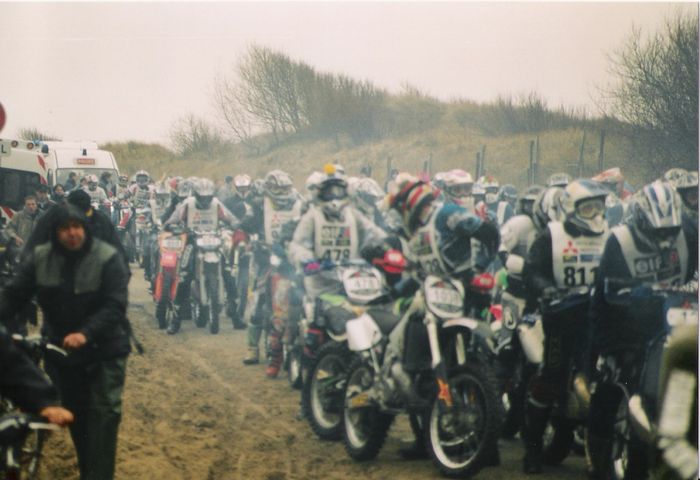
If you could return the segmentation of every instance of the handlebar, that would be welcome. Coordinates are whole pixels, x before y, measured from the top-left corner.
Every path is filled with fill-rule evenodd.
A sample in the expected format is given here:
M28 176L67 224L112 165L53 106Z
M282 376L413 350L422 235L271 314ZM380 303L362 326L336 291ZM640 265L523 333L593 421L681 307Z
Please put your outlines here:
M68 356L68 352L61 347L57 345L50 343L48 339L39 335L23 336L19 334L13 334L12 339L14 343L25 352L38 364L48 350L53 351L64 357Z

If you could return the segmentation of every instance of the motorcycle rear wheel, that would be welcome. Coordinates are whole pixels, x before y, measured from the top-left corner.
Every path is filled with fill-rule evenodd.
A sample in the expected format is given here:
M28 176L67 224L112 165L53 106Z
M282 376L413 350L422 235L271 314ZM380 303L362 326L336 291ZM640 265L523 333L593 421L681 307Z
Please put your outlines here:
M163 281L161 298L160 299L156 306L155 315L159 329L163 329L167 328L168 324L167 318L168 308L172 308L171 305L170 294L172 283L172 278L169 276L164 276Z

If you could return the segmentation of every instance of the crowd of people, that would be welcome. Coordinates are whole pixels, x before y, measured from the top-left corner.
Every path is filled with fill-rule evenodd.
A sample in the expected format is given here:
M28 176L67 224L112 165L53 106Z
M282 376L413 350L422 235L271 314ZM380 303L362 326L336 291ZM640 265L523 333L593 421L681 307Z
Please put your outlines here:
M290 346L306 313L305 299L340 290L339 284L315 273L346 262L364 261L380 270L389 291L389 303L408 297L406 284L429 275L448 278L464 287L464 315L494 323L493 306L505 299L516 302L518 318L535 318L543 330L542 361L530 369L520 397L518 428L525 446L522 470L527 474L542 473L545 430L552 420L554 407L569 392L572 371L590 402L585 439L588 474L593 478L610 479L614 429L621 394L606 376L605 366L613 362L631 392L640 381L645 343L652 339L661 314L651 288L698 284L698 173L676 168L634 191L616 167L589 178L575 179L565 173L550 175L545 185L533 185L521 190L489 174L475 180L462 168L429 175L394 171L383 188L365 168L357 177L349 176L340 164L329 164L307 176L303 190L297 190L290 174L276 168L257 180L246 174L225 177L218 187L211 179L169 177L156 181L143 169L130 180L122 174L114 184L109 173L78 179L73 176L52 191L40 184L2 233L16 253L12 276L2 288L0 317L10 333L27 333L27 323L37 323L36 305L42 310L42 335L71 352L67 359L46 358L45 369L58 393L18 360L3 362L2 383L2 395L15 395L20 406L36 411L58 424L69 424L83 479L110 479L113 475L126 362L134 341L126 313L133 244L120 232L134 229L119 216L119 205L148 210L154 237L142 250L144 274L153 293L161 292L161 237L185 231L188 245L180 251L178 284L166 333L176 335L184 322L200 315L197 254L204 244L197 241L196 232L212 232L224 239L220 258L224 296L220 301L234 328L246 330L248 350L242 364L248 366L266 362L266 377L276 378L284 367L285 346ZM405 368L418 363L422 342L407 333L406 342L417 342L418 348L406 348ZM307 351L324 338L312 327L304 333ZM5 333L0 336L0 355L16 356ZM499 464L498 445L488 445L487 466ZM502 380L516 366L496 363L494 370ZM426 455L419 438L405 456ZM315 302L316 317L338 306ZM614 300L629 293L631 303ZM569 300L566 309L549 308ZM625 478L643 478L642 470Z

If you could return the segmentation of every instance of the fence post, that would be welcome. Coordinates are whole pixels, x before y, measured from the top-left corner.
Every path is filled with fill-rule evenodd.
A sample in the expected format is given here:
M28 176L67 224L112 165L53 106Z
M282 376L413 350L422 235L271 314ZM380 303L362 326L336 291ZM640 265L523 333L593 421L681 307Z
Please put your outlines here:
M578 178L583 178L584 176L584 152L586 137L586 132L584 129L582 139L580 146L578 164Z
M531 140L529 144L529 158L528 177L527 181L529 186L534 184L534 168L535 157L534 155L535 141Z
M599 152L598 161L598 172L602 172L604 169L604 150L606 133L605 129L601 129L600 136Z

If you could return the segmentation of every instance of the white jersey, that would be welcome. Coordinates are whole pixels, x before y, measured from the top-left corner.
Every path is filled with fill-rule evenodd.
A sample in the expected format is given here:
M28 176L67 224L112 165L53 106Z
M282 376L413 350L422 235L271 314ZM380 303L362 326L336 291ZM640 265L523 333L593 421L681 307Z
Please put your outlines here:
M413 261L419 264L421 269L428 274L444 275L448 273L438 247L439 243L438 233L435 224L437 216L437 209L432 214L430 219L424 226L420 227L408 241L408 257Z
M594 285L602 255L609 233L607 229L603 234L595 236L588 236L582 235L575 237L568 234L562 222L550 222L548 226L552 241L552 258L554 279L558 288L571 288L581 286L589 286Z
M688 259L689 254L684 232L680 231L676 240L671 248L665 251L642 252L637 248L628 225L620 225L612 229L612 233L619 243L626 263L631 275L636 279L665 286L674 286L681 285L687 277Z
M277 242L280 238L282 229L285 224L298 221L301 215L302 203L300 200L295 201L291 208L287 210L276 208L271 199L265 197L263 206L264 216L264 225L265 239L268 243Z
M131 200L135 208L143 208L149 206L149 200L154 197L155 191L153 185L150 185L145 189L140 188L138 184L134 184L129 187L129 192L131 196Z
M106 193L105 193L104 189L98 186L94 190L90 190L87 186L82 189L89 195L91 199L91 203L95 203L102 204L102 202L109 200Z
M351 208L345 208L343 211L343 216L342 220L329 221L320 208L313 208L314 230L314 252L317 258L336 262L358 258L359 246L359 237L355 215Z

